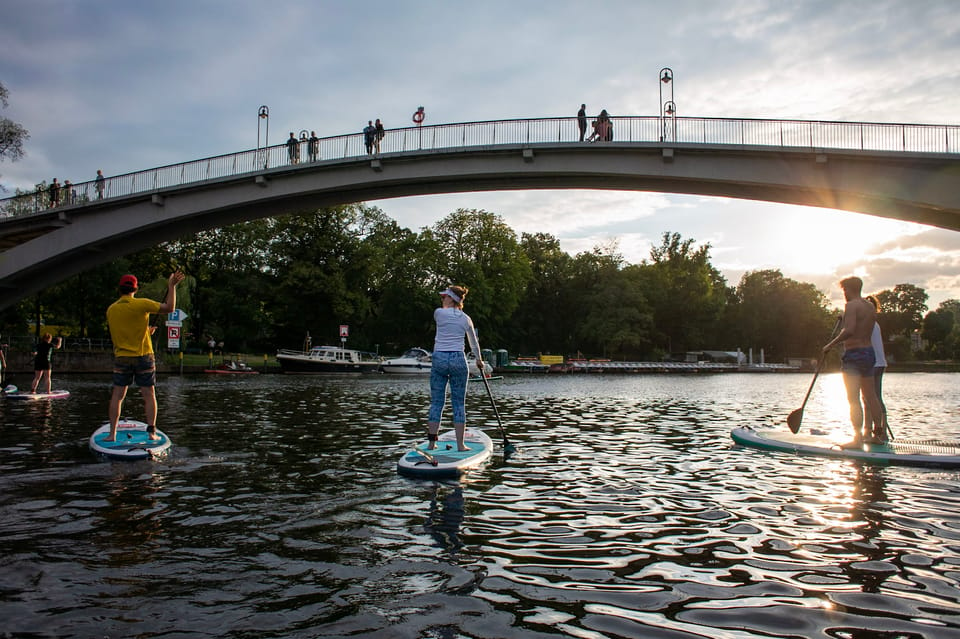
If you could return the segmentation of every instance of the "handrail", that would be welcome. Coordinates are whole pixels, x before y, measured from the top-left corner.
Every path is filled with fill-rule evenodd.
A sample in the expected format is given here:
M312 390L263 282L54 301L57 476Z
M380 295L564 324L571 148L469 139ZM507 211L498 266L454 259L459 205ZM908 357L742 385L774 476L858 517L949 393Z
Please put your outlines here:
M632 143L728 145L790 149L843 150L944 154L960 154L960 125L869 123L826 121L639 116L611 116L614 142ZM321 138L312 154L307 140L301 139L292 147L283 144L212 157L109 177L98 185L95 180L74 184L67 190L61 186L59 208L82 206L104 200L153 192L163 189L279 169L296 170L321 163L327 165L352 162L379 155L367 153L362 132ZM569 143L580 144L577 117L481 121L388 129L380 145L380 155L405 152L467 149L471 147ZM49 190L37 185L37 191L0 199L0 219L38 214L51 210Z

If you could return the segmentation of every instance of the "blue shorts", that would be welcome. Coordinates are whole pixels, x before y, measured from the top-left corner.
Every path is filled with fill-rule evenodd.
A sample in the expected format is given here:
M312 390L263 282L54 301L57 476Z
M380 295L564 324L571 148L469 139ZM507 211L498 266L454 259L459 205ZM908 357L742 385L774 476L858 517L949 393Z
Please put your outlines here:
M127 387L135 382L138 387L151 387L156 385L156 370L154 354L149 354L138 357L128 356L115 357L113 373L113 386Z
M841 368L844 374L855 374L861 377L873 377L876 359L873 347L863 347L847 349L844 353L841 360Z

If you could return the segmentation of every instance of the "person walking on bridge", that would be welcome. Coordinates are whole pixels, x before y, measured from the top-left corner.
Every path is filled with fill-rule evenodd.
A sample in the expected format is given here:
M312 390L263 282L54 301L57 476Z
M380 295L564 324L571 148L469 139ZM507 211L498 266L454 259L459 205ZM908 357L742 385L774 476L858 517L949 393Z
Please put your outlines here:
M134 383L139 387L144 401L145 418L149 439L154 440L159 438L156 432L156 422L158 410L155 392L156 376L156 366L151 336L154 328L150 326L149 318L150 314L171 313L176 307L176 287L185 277L181 271L176 271L168 277L166 299L162 302L135 297L138 287L137 277L129 274L121 277L118 285L120 296L107 310L107 321L114 349L113 387L109 407L110 435L103 441L115 441L123 402L129 386Z
M579 141L583 143L587 128L587 119L585 107L585 104L581 104L581 106L577 114L578 123L579 131Z

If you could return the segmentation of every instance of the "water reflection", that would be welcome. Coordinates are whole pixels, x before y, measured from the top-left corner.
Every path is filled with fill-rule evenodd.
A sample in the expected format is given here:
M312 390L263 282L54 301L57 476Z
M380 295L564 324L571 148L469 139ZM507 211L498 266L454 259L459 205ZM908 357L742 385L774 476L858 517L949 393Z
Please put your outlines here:
M960 638L958 568L960 557L960 473L888 467L756 451L733 446L728 433L734 426L782 423L809 382L796 376L732 376L509 378L494 385L498 408L517 454L505 460L501 454L463 482L430 482L397 476L395 462L421 434L429 392L423 381L376 378L331 379L261 376L239 380L171 378L161 383L161 419L176 445L168 460L130 464L95 462L85 440L106 415L103 382L71 380L71 399L39 410L0 404L0 552L8 561L0 602L1 630L7 634L84 636L431 637L858 637ZM941 425L957 376L889 377L889 404L899 412L898 437L960 438L960 429ZM846 419L814 393L803 418L820 429L847 428ZM476 394L467 410L493 436L499 434L485 394ZM835 380L825 376L824 396Z
M424 523L424 528L436 541L438 546L446 552L452 561L456 561L459 552L463 544L460 537L460 529L465 517L463 490L462 486L458 485L451 487L438 482L434 486L427 517Z

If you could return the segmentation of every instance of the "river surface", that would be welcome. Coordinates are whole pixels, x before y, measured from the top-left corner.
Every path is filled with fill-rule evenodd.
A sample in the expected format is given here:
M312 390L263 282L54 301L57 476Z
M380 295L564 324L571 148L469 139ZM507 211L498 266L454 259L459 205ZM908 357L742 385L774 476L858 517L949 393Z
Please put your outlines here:
M485 427L498 446L492 461L462 481L435 482L398 477L395 463L421 435L428 402L427 380L378 376L345 378L269 375L245 377L164 377L160 383L161 428L176 442L168 458L157 462L97 462L86 447L89 434L105 420L109 377L54 375L54 386L72 391L69 400L0 404L0 637L278 638L337 637L434 638L640 637L655 639L708 638L960 639L960 471L869 466L853 462L758 451L734 446L728 434L734 426L780 424L800 405L812 378L805 374L637 375L522 375L490 383L506 434L518 451L505 460L495 417L482 383L468 389L468 422ZM884 377L891 427L899 438L960 440L960 374L913 373ZM839 441L850 437L840 375L821 375L804 413L803 427L835 432ZM123 415L142 420L142 402L133 389Z

